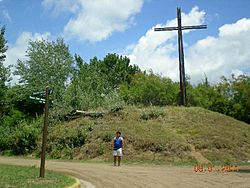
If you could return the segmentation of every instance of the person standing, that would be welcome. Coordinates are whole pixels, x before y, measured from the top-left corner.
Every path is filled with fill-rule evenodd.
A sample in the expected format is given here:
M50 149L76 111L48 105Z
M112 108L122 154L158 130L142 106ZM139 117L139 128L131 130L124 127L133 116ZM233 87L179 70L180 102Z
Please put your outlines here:
M112 144L113 150L114 162L114 166L116 166L116 162L118 157L118 166L120 166L121 159L122 155L122 150L124 145L124 141L122 137L121 136L121 132L119 131L117 131L113 141Z

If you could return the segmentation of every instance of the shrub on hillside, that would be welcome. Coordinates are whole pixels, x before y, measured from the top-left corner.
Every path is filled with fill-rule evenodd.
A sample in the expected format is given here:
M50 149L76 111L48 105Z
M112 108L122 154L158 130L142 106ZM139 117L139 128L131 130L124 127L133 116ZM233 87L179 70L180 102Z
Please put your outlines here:
M29 123L24 121L17 126L13 133L12 138L13 142L12 149L14 154L18 155L22 154L21 155L29 153L36 149L37 145L37 141L40 134L40 128L37 127L32 124Z
M32 122L26 121L20 121L14 126L1 126L0 129L0 150L3 151L9 150L11 154L19 155L23 155L31 152L36 149L37 145L37 141L39 136L41 132L41 126L42 122L38 119Z
M17 125L20 120L24 119L25 115L20 111L15 109L11 109L9 112L9 114L4 116L3 119L3 126L13 127Z
M111 142L113 137L113 133L111 132L106 132L102 134L101 133L101 137L100 135L102 141L107 143Z
M12 141L12 129L11 131L10 127L0 126L0 152L7 150L9 150L11 147L13 142Z
M163 111L158 109L153 108L148 111L143 111L140 116L141 119L146 120L152 119L156 119L161 116L164 116L164 112Z
M3 118L3 123L0 127L0 151L3 151L10 150L10 153L16 154L16 155L29 153L35 149L38 137L41 131L40 126L42 122L38 119L33 120L32 122L27 120L24 120L24 114L18 110L12 109L9 113L9 115L5 115Z
M62 158L60 157L67 158L73 158L73 154L74 148L78 148L83 146L86 142L87 136L87 132L90 131L89 127L81 126L69 126L65 127L58 124L53 127L52 127L48 140L50 156L53 158Z
M154 105L173 105L177 103L178 93L178 84L174 83L171 79L162 77L158 75L156 75L151 72L150 74L145 74L141 73L134 75L130 84L131 85L129 85L125 83L120 85L120 95L127 103L132 104Z

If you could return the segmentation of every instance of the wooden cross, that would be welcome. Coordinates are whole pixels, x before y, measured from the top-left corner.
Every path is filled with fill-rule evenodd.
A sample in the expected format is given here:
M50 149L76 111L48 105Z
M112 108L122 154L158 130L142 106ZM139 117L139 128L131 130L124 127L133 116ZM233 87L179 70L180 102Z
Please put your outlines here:
M195 29L205 29L208 27L205 25L187 26L182 26L181 19L181 8L177 8L177 20L178 26L176 27L170 27L158 28L154 28L154 31L169 31L178 30L178 47L179 61L179 65L180 83L180 105L184 105L184 107L187 103L186 96L186 84L185 75L184 56L183 44L182 35L182 30Z

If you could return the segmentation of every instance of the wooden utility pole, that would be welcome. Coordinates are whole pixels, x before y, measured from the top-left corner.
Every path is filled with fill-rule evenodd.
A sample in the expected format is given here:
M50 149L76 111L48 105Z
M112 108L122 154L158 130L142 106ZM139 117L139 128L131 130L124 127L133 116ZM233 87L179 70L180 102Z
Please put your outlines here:
M178 30L178 46L179 62L179 66L180 84L180 105L184 105L184 107L187 103L186 96L186 82L185 75L184 56L183 44L182 35L182 30L195 29L205 29L208 27L205 25L187 26L182 26L181 19L181 9L179 8L177 8L177 22L178 26L176 27L170 27L158 28L154 28L154 31L169 31Z
M49 89L50 88L46 87L45 99L44 118L43 136L42 141L42 151L41 156L40 173L40 177L43 178L45 177L45 161L46 149L47 141L48 125L48 120L49 104Z

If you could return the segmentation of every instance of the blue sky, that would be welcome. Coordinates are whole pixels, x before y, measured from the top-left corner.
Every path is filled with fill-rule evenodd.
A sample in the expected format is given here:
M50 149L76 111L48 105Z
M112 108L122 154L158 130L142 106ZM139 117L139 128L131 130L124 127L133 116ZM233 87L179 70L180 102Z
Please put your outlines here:
M250 54L249 50L250 44L250 14L249 10L250 6L250 1L246 0L40 0L0 0L0 25L5 25L6 29L6 37L9 48L5 65L16 64L17 59L25 59L25 52L29 40L36 40L41 38L45 38L49 40L54 40L58 37L63 37L68 45L72 54L78 53L87 62L95 56L102 58L108 53L116 53L129 56L132 63L139 65L143 69L150 70L178 81L177 37L175 32L153 32L152 28L156 26L176 26L176 7L179 6L182 10L183 25L188 24L188 25L207 24L209 28L202 30L184 32L185 57L187 74L190 75L192 83L196 83L202 79L205 73L211 82L217 82L222 75L228 76L233 73L236 74L249 74L250 70Z

